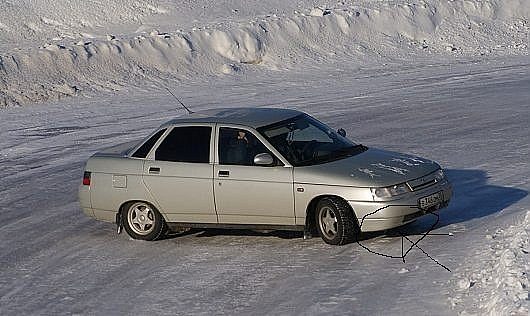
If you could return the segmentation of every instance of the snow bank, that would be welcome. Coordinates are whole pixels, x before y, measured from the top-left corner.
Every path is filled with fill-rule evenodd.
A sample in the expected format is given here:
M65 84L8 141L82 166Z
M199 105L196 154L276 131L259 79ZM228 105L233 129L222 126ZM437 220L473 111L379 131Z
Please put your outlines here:
M530 294L529 289L530 283L528 277L530 266L528 259L530 248L529 240L530 226L530 212L527 212L526 216L522 222L504 229L497 229L493 235L486 235L489 244L484 248L479 249L471 259L465 263L462 270L456 270L453 282L456 289L450 300L453 308L460 310L463 314L498 315L528 315Z
M438 0L424 1L383 2L371 1L349 4L339 4L335 7L315 7L283 16L271 15L256 17L244 22L208 25L185 31L173 28L121 35L108 35L105 39L91 36L63 37L36 47L13 50L0 54L0 106L15 105L75 95L82 91L118 89L124 85L145 84L145 80L187 79L205 76L231 74L252 69L279 70L325 62L344 62L361 64L386 60L408 60L413 56L437 57L442 56L467 56L528 54L528 43L530 2L523 0L500 1L492 0L442 1ZM123 20L133 20L139 14L179 14L178 10L164 9L152 1L144 3L131 0L123 0L116 4L116 11L108 10ZM68 29L70 24L53 16L39 21L49 26ZM9 21L3 21L0 30L10 30ZM96 7L101 4L94 0L85 5ZM53 0L42 2L47 5L57 5ZM109 16L103 15L102 20L109 22ZM79 16L70 21L83 21ZM22 37L30 31L22 30ZM123 11L132 10L135 14Z
M165 12L163 8L157 5L155 0L116 0L110 1L88 0L70 0L66 1L50 0L7 0L0 3L0 47L17 47L35 44L41 45L44 38L54 38L58 40L72 40L82 37L90 38L105 26L116 28L129 24L138 23L144 18L150 15Z

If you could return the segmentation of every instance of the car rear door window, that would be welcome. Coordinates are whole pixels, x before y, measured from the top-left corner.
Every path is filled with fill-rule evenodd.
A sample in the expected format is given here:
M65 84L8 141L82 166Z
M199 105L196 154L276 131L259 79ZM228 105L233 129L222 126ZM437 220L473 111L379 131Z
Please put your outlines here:
M187 126L185 127L174 127L171 131L157 148L155 154L155 159L162 161L198 163L209 163L210 153L210 141L212 128L207 126Z
M132 157L139 158L144 158L147 156L151 149L161 136L166 130L167 129L162 129L156 133L152 136L139 148L135 152L132 156Z

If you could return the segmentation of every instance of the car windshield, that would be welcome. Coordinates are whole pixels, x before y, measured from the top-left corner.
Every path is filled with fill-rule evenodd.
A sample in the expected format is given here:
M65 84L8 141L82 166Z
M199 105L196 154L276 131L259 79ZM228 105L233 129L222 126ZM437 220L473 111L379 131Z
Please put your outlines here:
M349 139L340 135L332 129L307 114L302 114L293 118L259 128L258 131L294 166L304 166L318 164L336 160L355 155L366 150L365 146L351 142Z

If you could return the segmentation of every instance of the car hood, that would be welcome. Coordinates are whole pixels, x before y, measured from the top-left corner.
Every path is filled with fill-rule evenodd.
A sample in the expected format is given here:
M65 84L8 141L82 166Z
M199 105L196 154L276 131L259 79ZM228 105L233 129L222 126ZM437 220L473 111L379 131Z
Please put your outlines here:
M440 166L433 161L415 156L372 148L360 153L361 154L331 162L317 165L298 167L294 168L294 182L301 183L352 186L361 187L382 187L396 184L421 177L437 170Z

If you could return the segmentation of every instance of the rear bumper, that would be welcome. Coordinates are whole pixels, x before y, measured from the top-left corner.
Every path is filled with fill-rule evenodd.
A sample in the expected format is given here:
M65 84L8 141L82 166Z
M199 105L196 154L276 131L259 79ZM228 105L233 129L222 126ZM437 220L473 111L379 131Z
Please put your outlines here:
M348 201L356 215L362 232L378 231L397 227L409 223L417 218L447 206L452 196L452 186L448 181L444 181L430 187L404 195L398 199L390 201L380 202L368 202ZM425 210L419 207L419 199L438 192L442 192L443 198L442 202Z
M95 217L94 212L92 208L90 197L90 186L84 185L80 185L78 192L80 206L83 211L87 216L91 217Z

